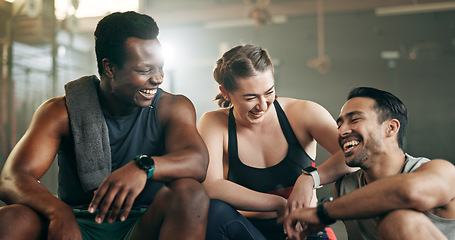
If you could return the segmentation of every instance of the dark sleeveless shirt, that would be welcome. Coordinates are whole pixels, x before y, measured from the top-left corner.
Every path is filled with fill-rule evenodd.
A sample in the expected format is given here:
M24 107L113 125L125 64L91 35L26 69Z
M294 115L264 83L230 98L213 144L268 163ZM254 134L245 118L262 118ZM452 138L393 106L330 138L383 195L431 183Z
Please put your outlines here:
M228 138L228 144L229 166L228 175L227 179L250 189L261 192L268 193L273 193L287 198L298 177L302 174L302 169L309 166L315 166L315 162L305 151L301 146L283 110L275 99L274 104L280 125L284 135L288 144L288 151L286 157L276 165L265 168L256 168L243 164L238 155L238 146L235 119L233 113L233 108L231 108L229 113Z
M117 117L104 116L108 127L111 152L112 172L118 169L126 164L139 154L147 154L151 156L162 156L165 152L163 129L162 129L158 119L157 106L163 90L159 88L150 106L139 110L127 116ZM93 193L85 194L81 188L74 163L68 161L62 162L59 157L60 172L59 170L59 195L62 200L73 207L87 207L92 198ZM154 197L163 184L152 180L148 180L143 190L138 196L135 201L133 207L148 207L154 199ZM72 153L64 150L61 154L70 154Z

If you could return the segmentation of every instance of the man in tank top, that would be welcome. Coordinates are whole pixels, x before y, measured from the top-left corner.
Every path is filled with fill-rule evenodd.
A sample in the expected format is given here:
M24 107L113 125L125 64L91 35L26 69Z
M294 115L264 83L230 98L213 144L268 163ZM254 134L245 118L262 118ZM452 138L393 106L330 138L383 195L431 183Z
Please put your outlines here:
M100 80L94 76L86 76L65 85L66 95L47 100L37 110L27 132L13 150L6 162L0 180L0 199L10 205L0 208L0 239L164 239L205 239L209 198L201 183L205 179L208 160L208 151L196 128L196 116L193 104L184 96L167 93L159 88L163 80L163 60L156 22L149 16L133 12L117 12L107 16L98 23L95 33L95 46ZM57 153L59 166L59 198L54 197L39 181L51 165Z
M285 227L290 239L302 239L307 233L318 229L337 220L344 220L349 239L414 239L455 239L455 166L448 161L439 159L415 158L403 151L403 140L407 123L407 111L405 105L395 96L390 93L372 88L362 87L352 90L348 96L348 100L344 105L337 120L339 139L339 143L344 152L346 164L352 167L361 167L359 171L346 175L338 180L336 186L336 195L340 196L333 201L327 200L320 201L317 208L304 208L293 211L285 220ZM297 224L305 227L303 232L293 227Z

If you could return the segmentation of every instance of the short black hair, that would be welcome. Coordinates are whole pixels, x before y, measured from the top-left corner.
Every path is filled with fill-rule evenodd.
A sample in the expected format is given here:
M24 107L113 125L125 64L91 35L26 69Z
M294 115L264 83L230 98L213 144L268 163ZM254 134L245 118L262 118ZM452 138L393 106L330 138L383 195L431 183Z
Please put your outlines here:
M378 122L381 123L385 121L385 120L396 119L400 122L400 127L398 135L398 144L401 149L403 149L403 143L406 132L406 128L408 121L408 115L407 108L399 98L389 92L369 87L359 87L350 91L348 95L347 100L357 97L365 97L373 99L376 103L374 107L378 115Z
M156 39L159 33L159 29L154 19L150 16L132 11L126 12L115 12L105 17L98 23L94 34L95 38L95 51L97 59L98 71L101 76L104 72L102 64L103 59L107 58L119 67L122 67L125 61L125 43L127 38L134 37L142 39Z

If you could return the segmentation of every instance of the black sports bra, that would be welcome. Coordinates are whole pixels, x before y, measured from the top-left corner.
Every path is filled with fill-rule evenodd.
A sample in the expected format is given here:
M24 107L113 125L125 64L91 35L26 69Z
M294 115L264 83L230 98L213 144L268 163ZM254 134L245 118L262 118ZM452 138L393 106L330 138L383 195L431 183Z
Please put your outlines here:
M315 162L305 151L301 146L283 110L275 99L274 104L282 131L289 145L286 157L280 162L273 166L265 168L256 168L243 164L239 158L235 118L234 117L232 107L229 112L228 141L229 168L227 179L250 189L261 192L268 193L274 193L287 198L298 177L301 175L303 168L310 166L315 166Z

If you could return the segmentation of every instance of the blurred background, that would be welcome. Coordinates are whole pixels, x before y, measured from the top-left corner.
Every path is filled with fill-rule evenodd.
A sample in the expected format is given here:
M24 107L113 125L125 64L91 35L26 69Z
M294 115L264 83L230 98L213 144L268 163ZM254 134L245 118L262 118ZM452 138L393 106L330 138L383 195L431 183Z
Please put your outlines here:
M156 20L160 28L159 38L165 50L166 57L164 89L170 92L183 94L189 97L195 105L198 118L205 112L217 109L217 105L212 101L219 88L212 77L213 66L223 52L236 45L248 43L261 45L271 53L275 67L276 88L278 95L315 101L323 106L336 118L349 90L359 86L371 86L392 92L404 101L409 111L408 133L405 139L405 150L412 155L447 159L454 162L455 148L453 141L455 133L455 1L427 0L189 0L0 0L0 167L3 165L10 151L25 132L35 109L46 99L63 94L63 87L65 83L85 75L97 74L93 34L97 21L111 12L133 10L148 14ZM54 194L57 190L57 167L55 163L42 181ZM342 223L337 223L334 227L339 239L346 239ZM321 148L316 160L319 165L330 155ZM332 195L332 185L319 190L319 197Z

